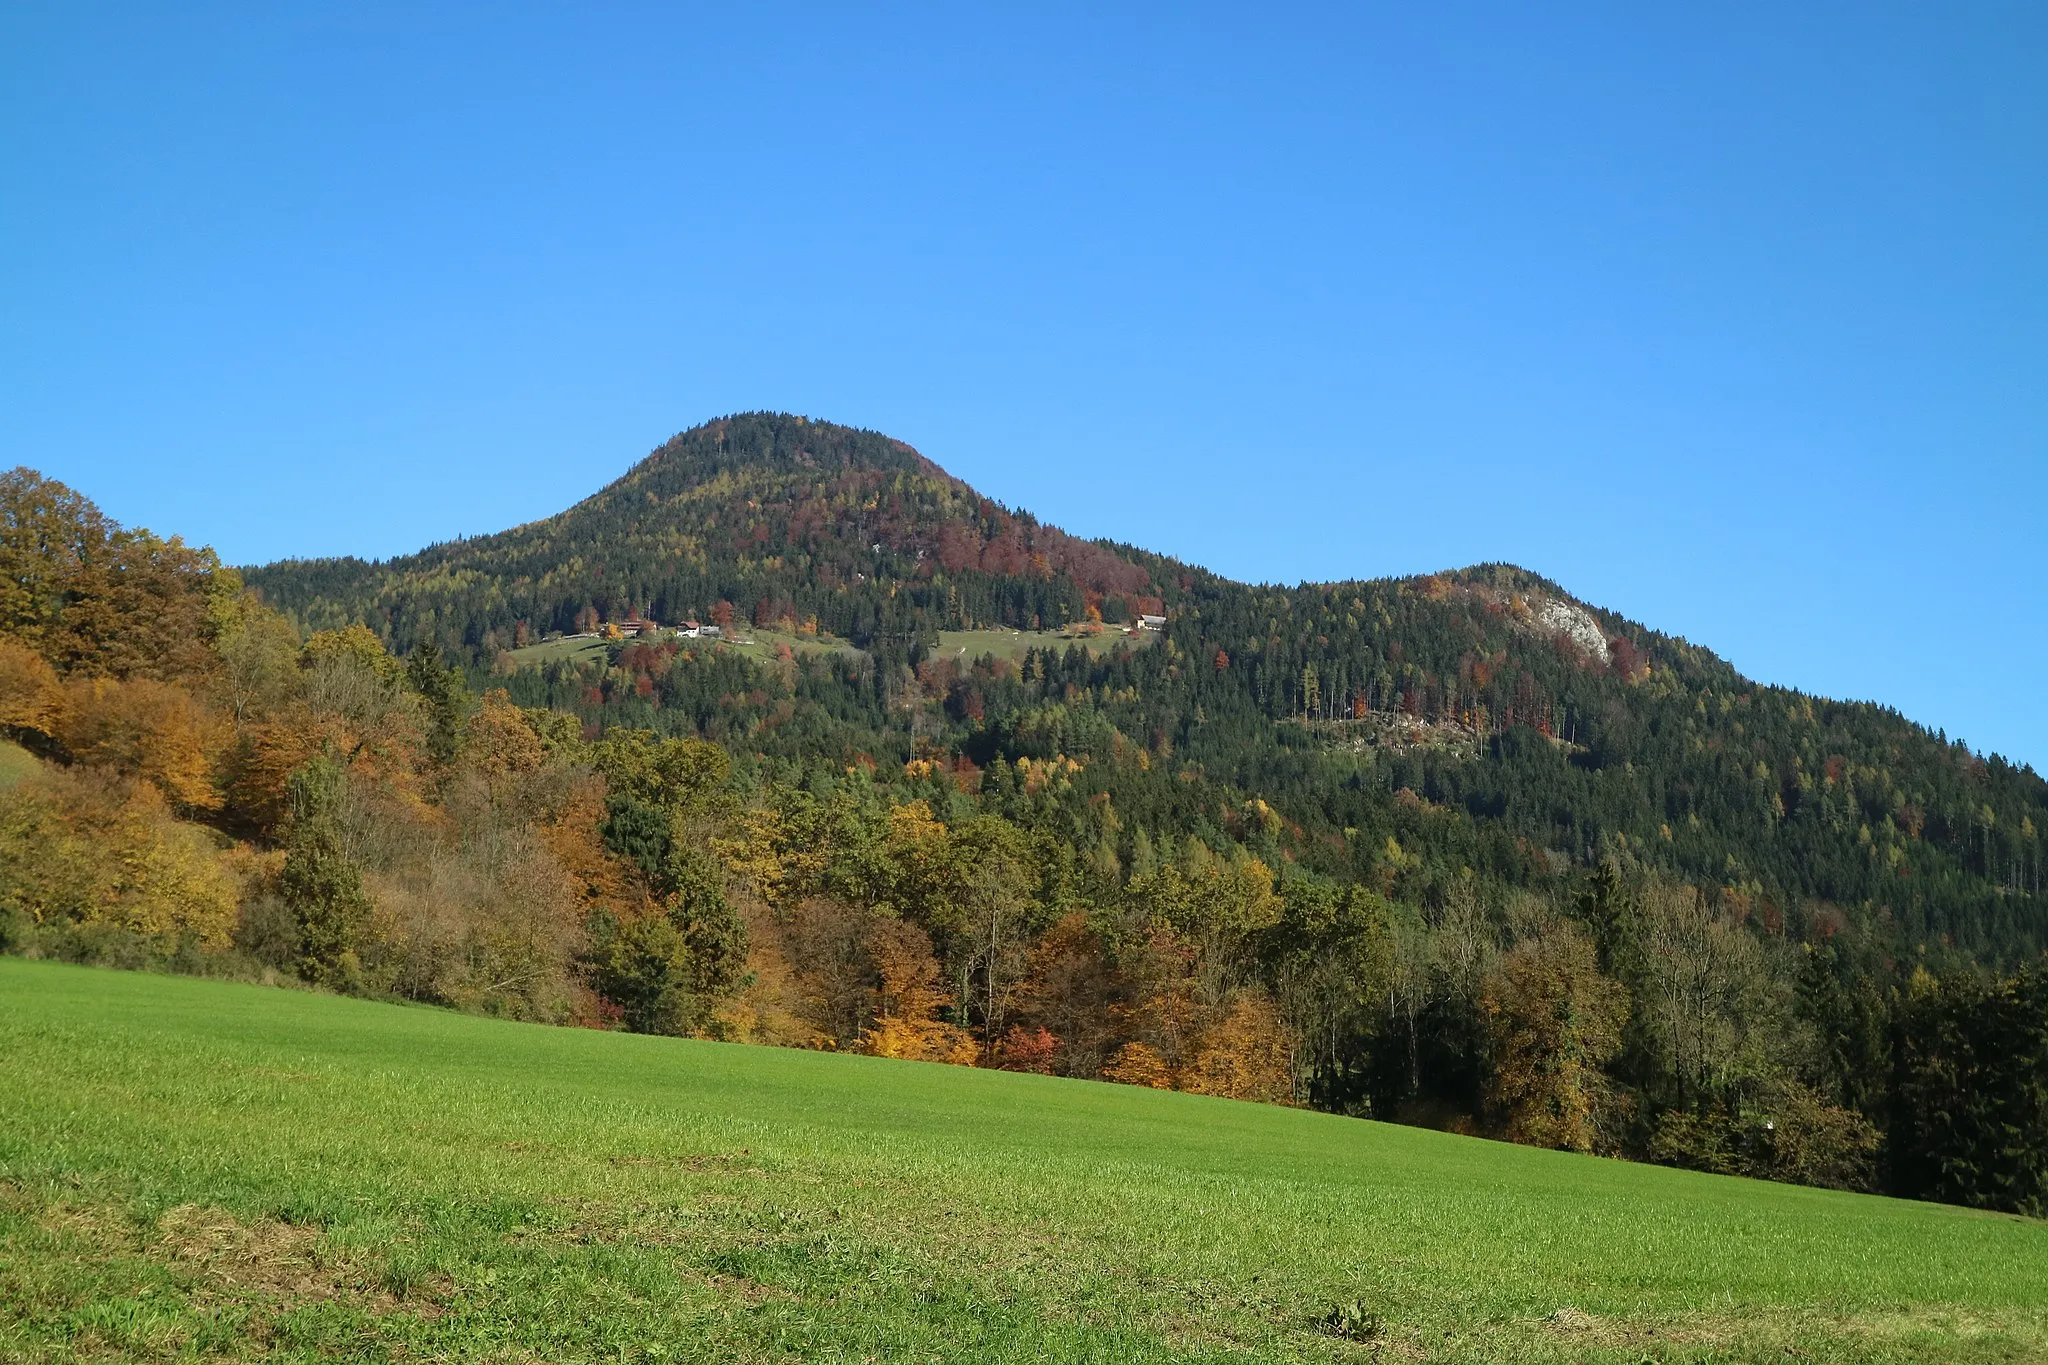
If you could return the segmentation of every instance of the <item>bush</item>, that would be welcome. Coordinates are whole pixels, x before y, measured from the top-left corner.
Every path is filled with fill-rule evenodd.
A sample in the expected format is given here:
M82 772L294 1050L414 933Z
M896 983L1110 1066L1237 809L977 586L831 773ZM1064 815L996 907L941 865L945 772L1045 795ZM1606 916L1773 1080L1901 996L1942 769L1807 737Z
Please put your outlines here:
M1880 1136L1859 1114L1830 1104L1804 1085L1788 1082L1773 1088L1764 1098L1744 1103L1724 1102L1695 1109L1673 1108L1660 1116L1650 1146L1651 1160L1695 1170L1841 1189L1872 1189Z

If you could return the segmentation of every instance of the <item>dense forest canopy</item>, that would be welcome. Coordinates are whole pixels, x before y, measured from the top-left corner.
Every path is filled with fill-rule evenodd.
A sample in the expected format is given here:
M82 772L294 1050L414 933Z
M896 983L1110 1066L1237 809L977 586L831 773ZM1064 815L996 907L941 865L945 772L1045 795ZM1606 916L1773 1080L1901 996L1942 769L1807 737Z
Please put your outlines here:
M1754 903L1766 918L1879 916L1910 944L2012 962L2046 947L2041 889L2048 788L2033 771L1973 753L1876 705L1834 702L1748 682L1711 652L1576 601L1554 583L1504 564L1410 579L1281 587L1241 584L1131 547L1080 541L981 497L897 440L802 418L747 413L678 435L611 486L553 519L389 562L295 561L246 571L264 597L312 630L365 622L397 653L429 641L484 675L515 646L596 621L646 615L668 622L725 613L845 637L864 652L858 668L815 667L788 695L793 714L761 727L743 746L789 758L910 760L913 741L984 764L1026 714L1051 704L1284 812L1288 861L1367 881L1385 851L1342 831L1392 829L1400 791L1446 813L1421 836L1443 849L1417 866L1436 878L1464 868L1520 886L1618 854ZM517 676L516 694L587 709L593 681L604 701L590 718L732 735L745 710L696 696L686 673L671 683L645 653L597 678ZM988 626L1030 630L1093 618L1114 626L1146 613L1166 614L1165 648L1015 666L970 660L934 667L937 633Z
M385 565L353 560L292 561L251 571L251 581L275 604L316 629L366 621L401 652L422 641L465 652L492 652L586 620L649 614L664 622L708 614L721 599L758 619L815 619L821 629L859 641L913 642L937 626L980 621L1022 626L1056 625L1108 600L1110 614L1155 606L1145 571L1110 550L1034 522L978 495L903 444L879 435L795 418L756 414L723 419L675 437L615 483L558 516L495 535L445 544Z
M1284 587L1243 584L1132 547L1079 540L977 494L896 440L795 417L748 413L684 432L603 491L554 518L389 562L295 561L245 570L106 521L71 490L18 470L0 492L8 597L0 627L0 721L32 758L0 794L0 935L22 952L257 973L528 1018L1023 1069L1291 1103L1696 1167L2042 1212L2048 1205L2048 991L2040 777L1870 706L1751 683L1710 652L1577 601L1556 584L1506 564L1407 579ZM649 628L714 623L722 638Z

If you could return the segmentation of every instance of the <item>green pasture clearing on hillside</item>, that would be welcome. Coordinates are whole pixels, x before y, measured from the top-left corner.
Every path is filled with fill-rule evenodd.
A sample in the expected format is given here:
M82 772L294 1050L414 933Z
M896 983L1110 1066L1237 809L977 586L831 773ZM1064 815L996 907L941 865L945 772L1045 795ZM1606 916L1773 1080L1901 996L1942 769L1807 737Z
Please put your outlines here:
M846 640L827 634L805 635L758 627L735 627L736 639L717 643L759 657L772 655L778 645L787 645L794 653L829 653L857 655L862 652ZM686 646L700 642L682 641Z
M1016 662L1032 649L1048 649L1062 652L1077 645L1096 655L1105 654L1120 644L1142 647L1157 636L1150 632L1134 632L1127 635L1122 626L1106 626L1099 635L1076 634L1066 630L1020 631L1001 628L993 629L939 632L934 657L959 659L970 662L985 655Z
M1093 635L1064 630L1021 631L1002 629L939 632L932 656L970 662L986 655L1017 663L1032 649L1064 650L1077 646L1099 656L1123 644L1135 648L1148 646L1157 636L1149 631L1126 634L1124 627L1113 626ZM735 627L735 638L715 641L676 641L686 647L733 648L753 658L771 657L781 644L798 653L830 653L857 656L863 652L849 641L827 634L805 635L758 627ZM608 644L603 640L588 638L564 638L527 646L509 652L518 667L537 667L550 662L572 660L581 663L605 660Z
M786 645L798 653L836 653L854 655L861 653L849 642L831 635L804 635L763 628L736 628L735 640L690 640L667 635L658 636L646 643L675 643L687 648L732 648L752 657L772 657L778 645ZM606 662L611 643L596 638L561 638L509 651L513 663L519 667L538 667L551 662L572 661L579 663Z
M572 660L585 663L604 660L607 652L607 641L590 637L563 637L526 646L510 651L510 657L519 667L536 667L552 662Z
M293 991L0 959L0 1354L14 1360L225 1358L548 1361L2012 1361L2048 1356L2048 1225L2008 1217L1634 1166L1303 1112L1115 1086L862 1058L520 1025Z

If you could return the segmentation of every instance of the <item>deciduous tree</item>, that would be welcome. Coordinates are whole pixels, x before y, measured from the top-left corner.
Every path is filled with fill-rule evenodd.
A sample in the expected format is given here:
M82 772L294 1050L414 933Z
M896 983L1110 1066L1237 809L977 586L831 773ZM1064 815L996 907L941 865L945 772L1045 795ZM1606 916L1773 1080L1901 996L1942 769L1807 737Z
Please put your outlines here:
M1502 1133L1512 1141L1585 1152L1597 1145L1596 1116L1607 1083L1602 1067L1619 1049L1629 1004L1624 987L1599 973L1595 948L1583 934L1566 924L1557 924L1541 935L1522 940L1503 955L1487 979L1482 1004L1493 1041L1493 1078L1488 1099Z

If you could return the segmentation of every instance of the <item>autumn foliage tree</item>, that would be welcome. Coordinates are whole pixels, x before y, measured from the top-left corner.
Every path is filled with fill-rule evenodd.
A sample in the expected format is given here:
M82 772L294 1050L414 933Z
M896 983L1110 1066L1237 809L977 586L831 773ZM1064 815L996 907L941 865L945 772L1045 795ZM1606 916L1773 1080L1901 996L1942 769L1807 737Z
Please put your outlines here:
M0 636L0 726L18 735L46 737L64 703L57 674L45 658L18 639Z
M23 467L0 476L0 631L38 652L62 674L165 680L203 677L217 665L211 646L223 607L241 594L240 578L221 567L212 552L119 526L76 491Z
M877 1056L964 1064L973 1062L981 1052L971 1033L939 1017L956 1002L939 984L940 968L932 954L928 938L920 929L897 918L876 917L869 929L868 946L875 968L875 1019L861 1037L862 1050Z
M212 811L224 804L213 773L225 736L225 728L198 697L183 688L141 677L123 681L105 677L77 677L63 691L52 734L76 762L103 767L149 783L177 805L200 811Z
M1608 1082L1602 1068L1620 1048L1629 1005L1625 988L1600 974L1592 944L1569 924L1560 924L1539 936L1523 939L1504 955L1486 980L1482 1002L1493 1044L1493 1078L1489 1100L1504 1135L1513 1141L1583 1152L1593 1150L1599 1138L1598 1113Z

